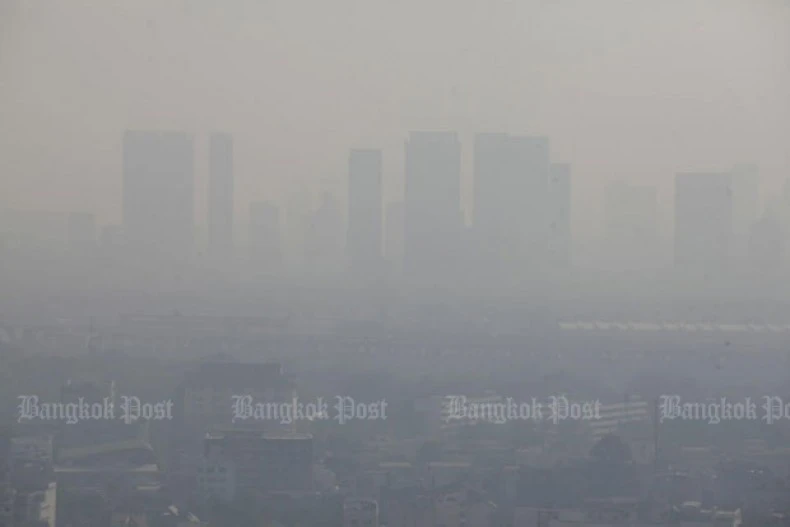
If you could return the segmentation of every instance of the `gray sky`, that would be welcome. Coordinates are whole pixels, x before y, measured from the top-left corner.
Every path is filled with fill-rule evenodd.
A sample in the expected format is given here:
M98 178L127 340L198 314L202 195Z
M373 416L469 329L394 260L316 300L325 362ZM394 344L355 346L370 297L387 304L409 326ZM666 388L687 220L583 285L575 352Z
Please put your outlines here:
M402 194L403 141L410 129L458 129L464 145L464 196L470 206L472 133L479 130L551 135L554 159L574 163L574 228L578 234L596 233L600 220L603 185L617 178L657 186L667 219L675 171L724 169L738 160L757 161L763 169L764 193L778 189L790 172L790 2L775 0L157 0L0 0L0 207L93 211L106 223L120 218L121 138L124 128L186 129L198 135L198 152L205 157L206 134L215 129L233 132L236 144L237 206L244 222L249 200L276 199L302 187L344 189L349 147L383 147L387 198ZM198 157L197 202L198 223L203 223L207 161Z

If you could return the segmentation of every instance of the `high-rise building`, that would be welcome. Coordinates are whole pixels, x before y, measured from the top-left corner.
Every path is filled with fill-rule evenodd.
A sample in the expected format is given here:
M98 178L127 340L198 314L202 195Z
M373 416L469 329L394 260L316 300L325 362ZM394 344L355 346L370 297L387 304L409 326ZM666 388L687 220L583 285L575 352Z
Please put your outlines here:
M475 201L474 230L477 238L476 251L482 256L486 268L504 266L520 270L525 265L541 261L545 255L547 234L546 230L548 209L547 205L549 173L549 140L544 137L515 136L502 133L485 133L476 135L474 157L474 197Z
M550 165L549 180L549 215L549 237L548 241L549 257L552 264L563 266L570 264L572 252L571 217L571 165L555 163Z
M251 259L254 265L262 270L274 270L282 264L282 252L280 218L279 210L276 205L269 202L254 202L250 204L249 225L249 230L248 234Z
M733 213L732 174L727 173L685 173L676 175L675 184L675 266L685 271L708 274L722 271L728 268L731 248Z
M358 272L369 272L379 267L381 258L382 230L382 156L380 150L352 150L349 159L347 253L351 269Z
M194 225L194 153L193 138L188 134L180 132L126 131L123 141L123 224L125 241L130 247L142 252L149 259L159 256L188 257L192 250Z
M231 135L224 133L214 133L210 135L209 156L209 174L208 219L208 235L209 251L213 258L227 259L232 253L233 249L234 176L233 167L233 140Z
M460 204L460 179L461 145L455 132L411 132L405 146L404 238L404 272L413 277L430 280L448 275L448 271L454 268L457 263L460 228L459 216Z

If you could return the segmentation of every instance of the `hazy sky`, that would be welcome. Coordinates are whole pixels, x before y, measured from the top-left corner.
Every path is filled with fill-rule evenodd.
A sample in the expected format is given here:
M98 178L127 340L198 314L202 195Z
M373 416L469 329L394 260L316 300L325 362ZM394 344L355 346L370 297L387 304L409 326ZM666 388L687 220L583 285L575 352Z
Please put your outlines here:
M121 139L124 128L191 130L198 137L197 223L203 223L206 183L205 136L214 129L233 133L236 141L237 207L244 223L249 200L283 199L291 190L333 188L343 193L350 147L383 147L387 199L402 195L403 141L410 129L455 129L464 143L464 204L470 207L472 138L475 130L551 135L554 159L574 164L574 227L577 233L595 233L599 224L603 185L618 178L657 186L668 218L674 172L724 169L738 160L757 161L763 169L764 192L777 190L790 171L790 3L784 0L7 0L0 0L0 207L94 211L104 223L120 219Z

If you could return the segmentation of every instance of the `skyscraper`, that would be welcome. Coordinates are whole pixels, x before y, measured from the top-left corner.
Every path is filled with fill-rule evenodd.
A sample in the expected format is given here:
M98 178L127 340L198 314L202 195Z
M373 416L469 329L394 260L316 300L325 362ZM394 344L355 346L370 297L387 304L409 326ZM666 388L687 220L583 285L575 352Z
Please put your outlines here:
M361 272L371 272L380 265L381 255L382 221L382 156L379 150L352 150L349 160L347 253L351 270Z
M726 269L729 263L732 235L733 212L732 175L728 173L685 173L676 175L675 184L675 266L684 271L707 274L720 272Z
M461 145L455 132L411 132L405 146L404 236L404 272L413 277L430 280L447 276L449 270L455 268L460 234L459 212L460 208L460 179Z
M549 258L553 265L565 266L570 264L572 251L571 220L571 165L555 163L550 165L549 186L549 215Z
M226 259L232 254L233 248L234 175L233 170L233 140L231 135L223 133L214 133L210 135L209 156L209 177L208 216L209 252L213 258Z
M486 269L499 268L503 265L515 270L520 269L526 264L539 262L543 258L545 251L549 170L549 141L544 137L514 136L502 133L485 133L476 135L474 157L474 196L475 202L474 229L477 240L476 252L483 258Z
M193 139L190 135L180 132L126 131L123 142L123 225L125 239L129 246L144 253L147 259L166 256L184 259L191 253L193 242L194 216L194 154Z

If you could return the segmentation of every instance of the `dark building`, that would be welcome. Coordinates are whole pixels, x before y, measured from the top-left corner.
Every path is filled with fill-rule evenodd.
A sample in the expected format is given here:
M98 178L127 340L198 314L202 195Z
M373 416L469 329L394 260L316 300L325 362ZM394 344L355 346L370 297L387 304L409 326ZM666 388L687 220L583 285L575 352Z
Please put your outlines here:
M382 229L382 156L379 150L352 150L349 159L348 204L347 254L351 269L356 272L369 272L379 268L381 261Z
M123 142L123 229L126 243L134 249L145 253L147 258L167 256L183 259L190 255L193 245L194 215L194 153L193 138L188 134L180 132L126 131Z
M733 210L732 179L731 174L712 173L685 173L676 175L675 186L675 266L679 269L696 274L709 274L725 270L729 266L732 235Z
M459 216L460 206L460 179L461 145L455 132L412 132L405 146L404 236L404 272L412 278L431 281L447 276L457 263L460 228Z
M231 135L223 133L214 133L210 135L209 156L209 172L208 223L209 249L210 253L214 258L225 259L231 255L233 250L234 177L233 166L233 140Z

